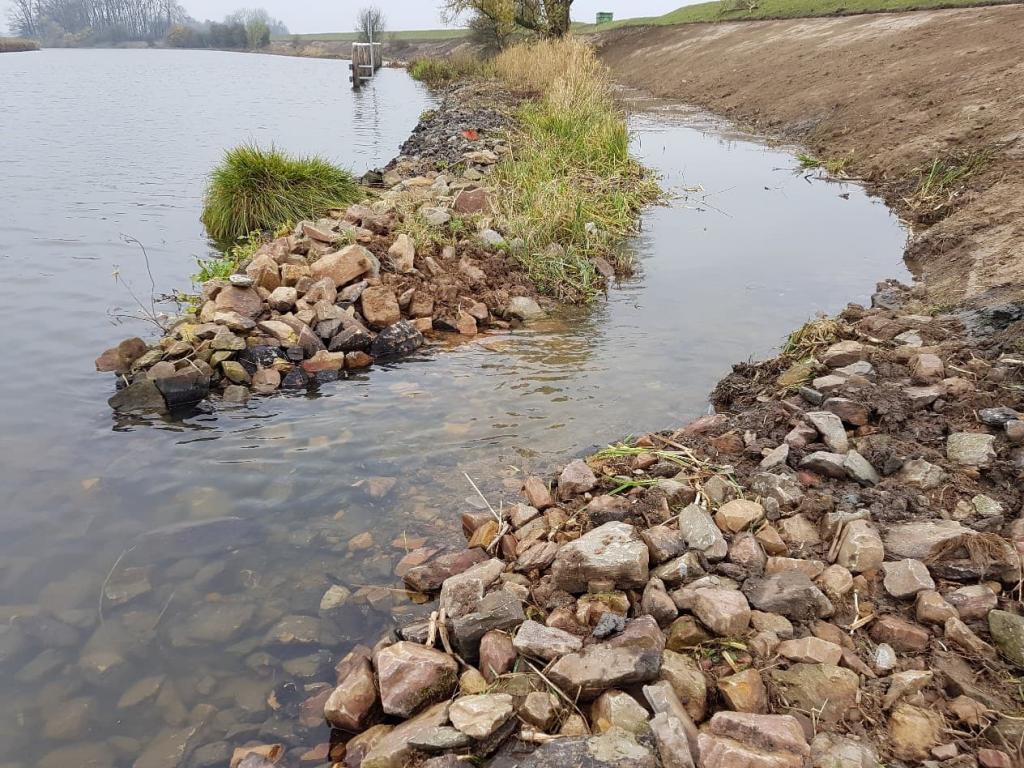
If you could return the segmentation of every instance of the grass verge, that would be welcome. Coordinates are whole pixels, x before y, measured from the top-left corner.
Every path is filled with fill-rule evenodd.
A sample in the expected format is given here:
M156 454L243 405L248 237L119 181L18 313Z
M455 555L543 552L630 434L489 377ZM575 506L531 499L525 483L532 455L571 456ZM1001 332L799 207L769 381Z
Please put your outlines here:
M497 165L493 177L502 229L508 238L521 240L524 247L513 250L541 291L565 300L580 301L593 297L602 287L594 259L599 257L616 261L619 273L629 271L629 256L613 256L615 243L635 231L637 217L643 206L661 195L654 177L629 155L629 139L625 118L613 101L608 75L589 44L573 37L515 45L493 60L494 73L511 88L538 94L518 109L519 130L512 140L513 153Z
M19 38L0 37L0 53L11 52L19 52L40 50L40 46L37 41Z
M227 152L221 164L212 172L205 198L202 220L211 238L222 243L229 243L248 236L250 232L274 229L283 222L323 216L329 208L345 206L361 197L359 186L350 173L316 156L296 157L273 148L265 150L253 145L243 145Z

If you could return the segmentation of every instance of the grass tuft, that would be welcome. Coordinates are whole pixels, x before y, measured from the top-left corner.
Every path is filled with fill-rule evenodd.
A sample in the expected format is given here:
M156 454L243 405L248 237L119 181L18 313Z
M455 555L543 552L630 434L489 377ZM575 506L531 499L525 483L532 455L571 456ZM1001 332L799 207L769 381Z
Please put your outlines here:
M508 238L522 240L523 246L514 252L541 290L565 300L580 301L595 296L602 284L593 261L596 256L616 261L619 273L627 272L631 265L624 253L615 254L613 247L621 238L635 231L637 216L644 205L658 198L660 191L654 178L629 153L629 136L624 116L614 103L606 70L589 44L569 36L563 39L518 44L498 55L493 62L495 74L513 88L540 95L518 108L519 131L512 139L513 152L497 166L493 177L503 232Z
M953 202L964 190L969 179L989 166L995 154L991 147L981 150L955 153L944 158L935 158L931 164L918 170L918 182L908 202L915 209L930 209L937 210L950 206Z
M0 53L11 52L15 52L36 51L40 50L40 45L37 41L21 38L0 37Z
M469 77L481 75L486 72L486 67L480 59L471 55L457 53L444 58L422 58L411 61L408 66L408 71L411 77L431 87L439 87Z
M822 169L829 175L835 177L844 177L851 161L851 157L842 157L830 158L822 160L812 155L805 153L798 153L796 156L800 169Z
M805 360L816 356L841 339L841 335L847 328L841 320L826 317L809 321L795 331L790 334L781 352L780 357L786 360Z
M222 243L233 242L255 231L273 230L284 222L324 216L329 208L346 206L362 197L360 187L350 173L316 156L295 157L272 147L267 150L248 144L229 150L221 163L212 173L205 199L202 220L211 238Z

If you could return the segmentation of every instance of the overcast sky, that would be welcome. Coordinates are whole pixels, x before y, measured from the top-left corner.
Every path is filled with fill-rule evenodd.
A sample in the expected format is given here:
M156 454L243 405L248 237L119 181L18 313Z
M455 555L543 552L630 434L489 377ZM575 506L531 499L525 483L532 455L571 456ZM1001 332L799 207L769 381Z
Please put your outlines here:
M388 27L393 30L437 28L441 25L435 0L298 0L181 0L190 15L198 19L219 19L242 6L264 6L272 16L282 19L292 31L300 33L317 32L351 31L356 11L365 5L376 4L384 10L388 20ZM596 11L612 11L617 18L658 15L698 0L574 0L572 16L574 20L593 22ZM5 28L8 0L0 0L0 29Z

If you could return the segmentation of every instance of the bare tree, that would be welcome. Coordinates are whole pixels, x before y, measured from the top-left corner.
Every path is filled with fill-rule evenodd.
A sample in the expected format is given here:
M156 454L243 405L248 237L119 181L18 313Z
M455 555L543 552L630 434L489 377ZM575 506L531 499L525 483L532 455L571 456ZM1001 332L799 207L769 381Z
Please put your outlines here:
M376 6L368 6L359 10L356 21L356 30L360 42L382 42L383 34L386 27L386 19L382 10Z

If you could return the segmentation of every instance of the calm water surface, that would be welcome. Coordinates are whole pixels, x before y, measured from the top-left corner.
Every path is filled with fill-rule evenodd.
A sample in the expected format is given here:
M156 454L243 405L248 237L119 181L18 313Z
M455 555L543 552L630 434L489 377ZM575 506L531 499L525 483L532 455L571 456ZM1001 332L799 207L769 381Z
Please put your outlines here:
M207 52L161 51L48 51L0 56L0 299L9 359L0 394L0 743L3 767L134 766L140 768L221 765L227 748L252 740L283 741L297 754L327 738L326 728L299 723L295 704L331 678L331 663L357 641L372 641L397 619L423 612L395 587L394 565L419 538L455 544L459 512L480 504L462 473L472 475L492 501L511 497L520 476L629 433L680 424L706 410L707 392L735 360L770 353L799 322L867 296L878 278L907 276L900 260L905 233L885 208L858 189L794 175L794 158L679 110L654 108L633 117L636 151L677 194L670 205L651 209L632 243L642 271L593 309L563 313L523 332L493 335L324 388L317 394L255 400L247 407L173 421L115 420L105 404L114 382L91 371L94 356L127 334L152 335L144 323L119 316L135 311L124 280L147 302L151 282L139 249L123 237L139 238L149 252L156 294L187 288L195 259L209 252L198 218L205 175L224 149L246 139L326 156L360 171L387 162L432 99L400 71L383 71L363 94L348 91L346 63ZM133 551L138 536L163 525L236 515L254 525L234 551ZM352 591L349 607L318 625L320 598L334 584ZM283 617L308 633L308 642L281 644L274 628Z

